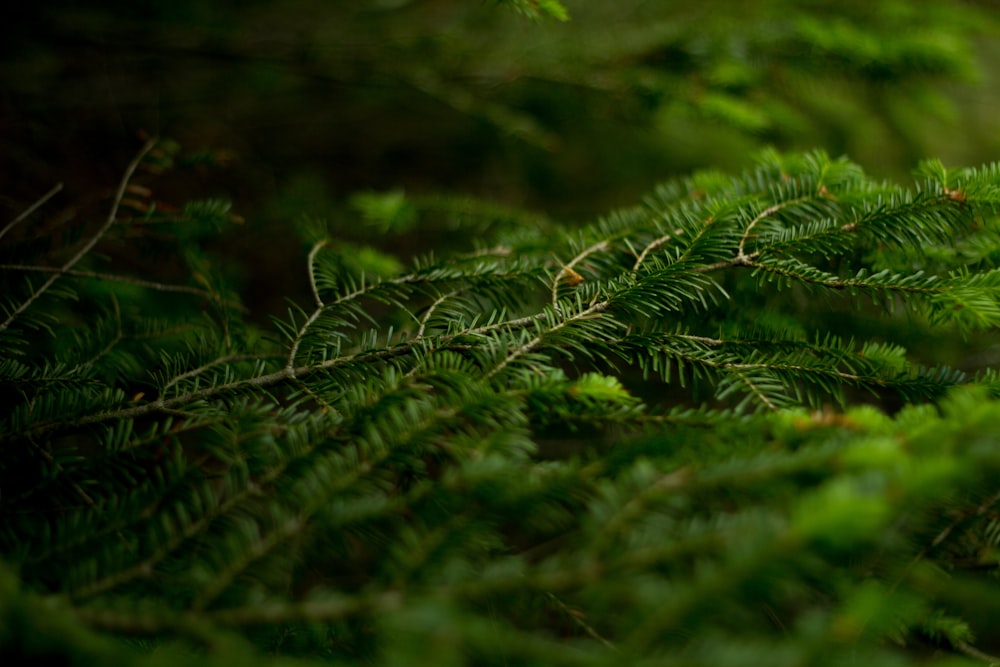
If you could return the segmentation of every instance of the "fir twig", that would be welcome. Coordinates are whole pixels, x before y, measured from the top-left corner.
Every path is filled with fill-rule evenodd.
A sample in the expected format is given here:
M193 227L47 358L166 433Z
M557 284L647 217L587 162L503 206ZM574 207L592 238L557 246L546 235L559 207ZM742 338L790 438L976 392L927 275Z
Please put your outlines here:
M193 295L208 299L214 298L211 292L187 285L170 284L117 274L90 271L72 270L56 267L23 265L19 264L0 264L0 270L5 270L42 273L50 273L90 279L110 281L133 285L157 291L180 293ZM229 307L235 308L244 313L250 312L244 305L236 301L224 300L223 304Z

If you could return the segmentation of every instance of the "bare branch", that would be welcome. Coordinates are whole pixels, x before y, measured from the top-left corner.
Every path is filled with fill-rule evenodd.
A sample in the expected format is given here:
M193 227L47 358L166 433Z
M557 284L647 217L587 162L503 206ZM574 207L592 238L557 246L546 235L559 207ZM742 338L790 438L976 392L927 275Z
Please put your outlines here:
M33 204L0 230L0 239L9 232L12 228L21 223L64 188L62 183L58 183L51 189Z
M144 157L156 145L156 139L150 139L145 143L131 163L127 167L113 200L112 206L104 223L100 228L77 253L66 262L59 273L55 273L25 301L11 313L7 320L0 324L0 332L6 330L16 318L24 312L40 297L63 275L70 270L84 257L88 254L107 232L116 221L118 210L132 176Z

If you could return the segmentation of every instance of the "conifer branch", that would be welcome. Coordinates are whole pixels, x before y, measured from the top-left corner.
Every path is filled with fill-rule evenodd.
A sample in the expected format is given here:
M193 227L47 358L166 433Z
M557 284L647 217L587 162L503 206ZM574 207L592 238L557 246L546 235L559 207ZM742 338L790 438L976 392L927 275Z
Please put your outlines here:
M863 268L854 278L842 278L819 270L795 260L783 260L761 261L747 258L742 265L767 273L791 279L800 284L813 284L837 290L853 290L857 289L884 292L897 292L927 295L944 294L950 289L934 277L923 278L922 271L908 276L891 274L887 271L869 275Z
M814 197L809 195L779 202L772 205L762 211L753 218L746 227L738 243L737 253L733 261L739 265L748 259L745 249L745 245L751 236L753 228L757 225L764 219L775 214L785 208L791 206L810 200Z
M307 265L309 281L312 294L318 310L322 309L325 305L317 287L315 271L315 259L317 255L327 244L326 240L321 240L312 247L307 258Z
M648 243L638 255L631 272L634 279L641 265L649 254L674 238L684 233L684 229L677 229L672 233L661 236Z
M109 410L80 417L70 421L63 420L39 423L19 433L0 433L0 442L44 434L59 430L76 428L113 420L134 419L157 413L166 413L188 404L233 392L255 388L266 388L350 363L389 358L409 354L415 344L403 344L392 348L371 350L325 360L314 365L307 365L290 368L286 367L278 371L235 380L165 399L160 399L134 406ZM208 369L196 369L189 377L193 377ZM213 361L209 366L216 365Z
M307 268L311 290L316 306L313 312L299 330L290 348L286 365L286 370L293 369L297 353L303 337L307 331L323 313L326 307L317 287L315 272L315 259L320 250L326 245L326 240L321 240L315 244L310 251L307 260Z
M307 526L307 517L293 516L284 519L278 527L267 532L241 553L239 558L227 562L225 570L221 572L215 572L215 577L212 582L200 591L197 597L192 603L190 608L195 611L204 609L208 606L231 585L236 577L247 568L250 563L260 560L270 553L283 546L288 546L286 541L294 538L305 530Z
M899 418L849 404L853 389L938 401L945 390L969 379L957 370L917 367L899 341L845 331L817 332L807 290L886 295L929 314L915 325L946 332L1000 323L1000 271L962 266L953 242L928 253L924 242L956 233L981 242L983 258L1000 246L969 223L968 210L990 197L965 182L961 201L943 199L934 186L915 194L869 183L852 165L816 154L766 169L707 185L703 195L682 182L656 200L541 244L534 238L443 259L418 260L398 277L355 280L314 243L307 254L308 305L275 325L286 336L281 348L257 351L235 334L242 322L232 312L232 351L219 352L228 321L187 329L148 324L133 336L125 295L106 297L97 331L58 347L52 359L26 343L18 359L0 359L0 390L16 401L3 423L4 510L0 542L27 587L50 590L81 626L121 635L178 635L208 647L213 636L233 632L256 638L280 624L326 626L383 651L393 622L447 629L446 649L476 656L504 638L538 663L579 665L671 653L683 662L700 649L678 629L715 633L724 648L782 624L783 642L813 646L830 638L782 621L804 610L851 630L856 606L889 607L899 597L932 611L944 605L940 585L896 566L923 560L931 567L975 567L977 548L996 542L995 530L977 540L1000 461L989 441L1000 409L983 397L944 399L935 408L905 407ZM974 647L968 629L950 617L927 621L908 611L889 631L860 623L877 640L930 627L959 651ZM863 251L886 243L878 262L867 262ZM866 638L855 645L867 659L878 650ZM751 269L751 275L708 275L737 268ZM777 576L782 586L746 591ZM1000 175L979 177L980 190ZM372 328L352 330L365 317Z
M219 365L243 361L258 361L264 358L259 355L237 354L232 354L214 359L205 364L174 376L161 387L161 393L166 394L168 390L183 381L200 375Z
M558 271L552 282L551 289L551 304L554 309L558 309L558 289L560 282L564 280L571 286L575 286L582 282L584 278L575 271L575 267L581 262L591 255L608 249L609 243L606 239L598 242L583 250L573 258Z
M419 326L415 334L415 339L419 340L423 338L429 321L438 307L450 299L461 293L461 290L453 290L440 296L433 302L429 305L422 318L420 319Z
M995 667L1000 664L1000 657L988 654L978 649L970 643L963 641L955 641L954 645L960 652L970 657L980 661L986 664L990 667Z
M565 317L551 327L544 328L536 335L507 353L503 359L484 375L484 380L489 380L497 375L512 362L535 349L549 336L572 324L601 316L601 314L609 308L611 302L604 301L595 303L573 315ZM508 327L513 323L507 322Z
M23 265L19 264L0 264L0 270L58 274L76 277L124 283L159 291L190 294L207 299L213 298L213 294L205 290L190 286L163 283L117 274L98 272L74 270L67 270L57 267ZM220 303L226 306L235 308L244 313L250 312L245 306L237 301L224 300Z
M155 566L170 555L177 548L185 542L204 532L216 518L224 515L252 498L259 497L264 487L278 477L285 468L281 466L266 473L256 480L252 481L214 506L210 508L200 517L184 525L148 556L132 565L102 577L68 591L69 595L75 600L85 600L123 585L136 579L150 577L154 572Z

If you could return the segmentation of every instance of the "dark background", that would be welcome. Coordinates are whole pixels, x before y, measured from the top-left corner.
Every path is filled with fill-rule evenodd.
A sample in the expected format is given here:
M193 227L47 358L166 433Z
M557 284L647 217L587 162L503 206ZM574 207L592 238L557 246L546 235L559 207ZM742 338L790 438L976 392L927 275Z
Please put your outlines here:
M185 148L186 170L156 193L166 200L210 196L229 197L247 223L222 238L251 309L260 314L282 311L282 296L300 294L300 246L291 229L302 216L324 219L336 236L372 244L403 258L435 246L468 247L470 239L452 238L429 224L396 235L362 224L364 216L350 196L360 191L398 190L408 197L457 192L548 215L567 222L592 220L611 208L633 204L657 182L698 168L742 168L765 145L785 150L824 149L833 155L847 154L878 175L904 180L919 159L935 155L949 164L981 164L999 155L996 4L985 2L729 2L567 1L572 20L532 22L492 2L476 0L251 1L173 1L7 3L0 46L0 220L13 217L58 181L66 184L51 210L108 195L145 133L175 139Z

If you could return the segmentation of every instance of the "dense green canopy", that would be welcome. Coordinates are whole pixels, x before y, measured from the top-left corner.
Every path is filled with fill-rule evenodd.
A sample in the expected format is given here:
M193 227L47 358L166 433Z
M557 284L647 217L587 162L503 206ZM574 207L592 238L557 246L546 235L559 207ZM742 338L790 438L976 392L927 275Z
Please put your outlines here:
M1000 651L1000 488L1000 351L1000 200L993 12L987 2L598 2L426 0L89 3L53 1L11 9L0 58L0 197L0 662L73 664L608 665L959 665L997 662Z

